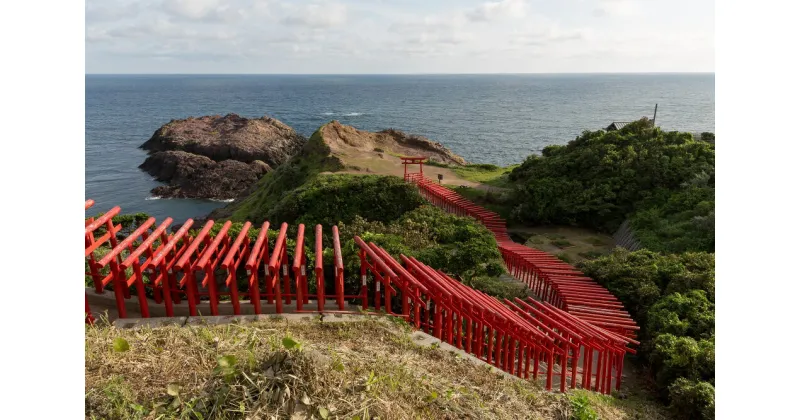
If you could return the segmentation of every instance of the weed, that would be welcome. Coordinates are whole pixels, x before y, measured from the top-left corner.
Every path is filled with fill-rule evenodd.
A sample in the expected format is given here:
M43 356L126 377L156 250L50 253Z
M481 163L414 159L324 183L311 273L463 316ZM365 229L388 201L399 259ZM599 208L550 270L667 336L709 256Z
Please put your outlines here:
M570 401L572 410L571 420L599 420L599 416L595 410L591 406L588 397L584 395L570 397Z

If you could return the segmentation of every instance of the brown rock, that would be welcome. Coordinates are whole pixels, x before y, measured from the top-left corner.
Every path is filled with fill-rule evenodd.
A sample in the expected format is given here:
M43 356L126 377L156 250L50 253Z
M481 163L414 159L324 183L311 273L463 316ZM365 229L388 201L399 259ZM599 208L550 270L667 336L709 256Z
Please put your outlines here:
M194 198L231 199L243 194L273 167L281 164L301 150L306 141L291 128L277 120L266 116L258 119L247 119L234 114L223 116L208 116L172 121L158 129L154 135L140 147L149 151L149 156L140 168L168 185L155 188L151 191L157 196L175 198Z
M430 140L424 137L415 135L409 135L399 130L389 129L378 132L371 132L357 129L351 126L343 125L337 121L333 121L322 127L322 137L333 153L346 150L390 152L401 155L410 156L423 156L432 161L455 165L463 165L468 164L464 158L455 154L441 144Z
M215 161L221 161L231 159L247 163L257 160L261 160L272 167L276 167L298 152L305 142L304 138L295 132L292 128L277 120L267 116L256 119L247 119L234 114L223 116L207 116L171 121L155 131L152 137L140 147L151 152L174 150L184 151L207 157Z
M160 181L169 183L169 185L156 187L151 192L158 197L181 198L231 199L245 194L251 186L257 182L260 177L271 170L268 164L257 160L250 163L245 163L230 159L216 162L206 157L182 151L164 151L155 153L148 157L140 167Z

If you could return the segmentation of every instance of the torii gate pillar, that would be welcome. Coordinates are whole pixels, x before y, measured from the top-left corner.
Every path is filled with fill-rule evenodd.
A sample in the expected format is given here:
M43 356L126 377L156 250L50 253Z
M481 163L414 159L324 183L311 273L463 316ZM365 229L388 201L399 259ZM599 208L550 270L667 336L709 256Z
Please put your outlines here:
M424 177L423 172L423 163L428 159L422 155L417 157L401 157L402 162L404 166L404 181L416 180L420 180ZM407 166L412 164L419 164L419 173L410 173Z

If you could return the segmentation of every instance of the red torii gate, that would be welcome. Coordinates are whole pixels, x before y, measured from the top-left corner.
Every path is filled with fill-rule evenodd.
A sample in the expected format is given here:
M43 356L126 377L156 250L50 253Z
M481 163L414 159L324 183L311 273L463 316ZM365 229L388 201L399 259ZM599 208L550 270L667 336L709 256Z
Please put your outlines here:
M428 158L423 156L411 157L401 156L400 158L404 167L404 181L414 180L418 180L423 178L423 164ZM408 173L408 164L419 164L419 173Z

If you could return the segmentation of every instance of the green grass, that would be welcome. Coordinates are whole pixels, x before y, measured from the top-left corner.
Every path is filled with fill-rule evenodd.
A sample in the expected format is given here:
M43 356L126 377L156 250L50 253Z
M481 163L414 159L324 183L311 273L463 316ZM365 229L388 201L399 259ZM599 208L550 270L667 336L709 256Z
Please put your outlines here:
M562 249L573 246L573 244L567 240L565 239L555 239L557 240L552 240L550 243L555 246Z
M607 241L599 237L594 236L596 237L591 237L587 239L587 242L595 246L605 246L607 243Z
M561 253L556 254L556 257L565 262L569 264L571 264L574 262L573 258L568 255L570 254L564 253L563 252Z
M519 165L513 165L506 167L499 167L494 165L484 164L473 164L461 167L452 167L451 169L459 176L467 180L498 187L509 187L510 183L508 178L508 174Z
M290 191L302 185L320 173L328 171L333 172L344 169L342 162L330 154L330 149L322 139L320 130L317 130L310 138L300 153L261 178L256 185L254 192L240 202L234 203L220 211L220 216L225 216L234 221L257 220L266 220L267 213Z
M511 186L507 176L511 171L519 165L513 165L506 167L501 167L490 164L470 164L463 166L443 164L443 163L428 161L426 165L451 169L455 173L461 178L469 181L478 182L488 185L504 188Z

